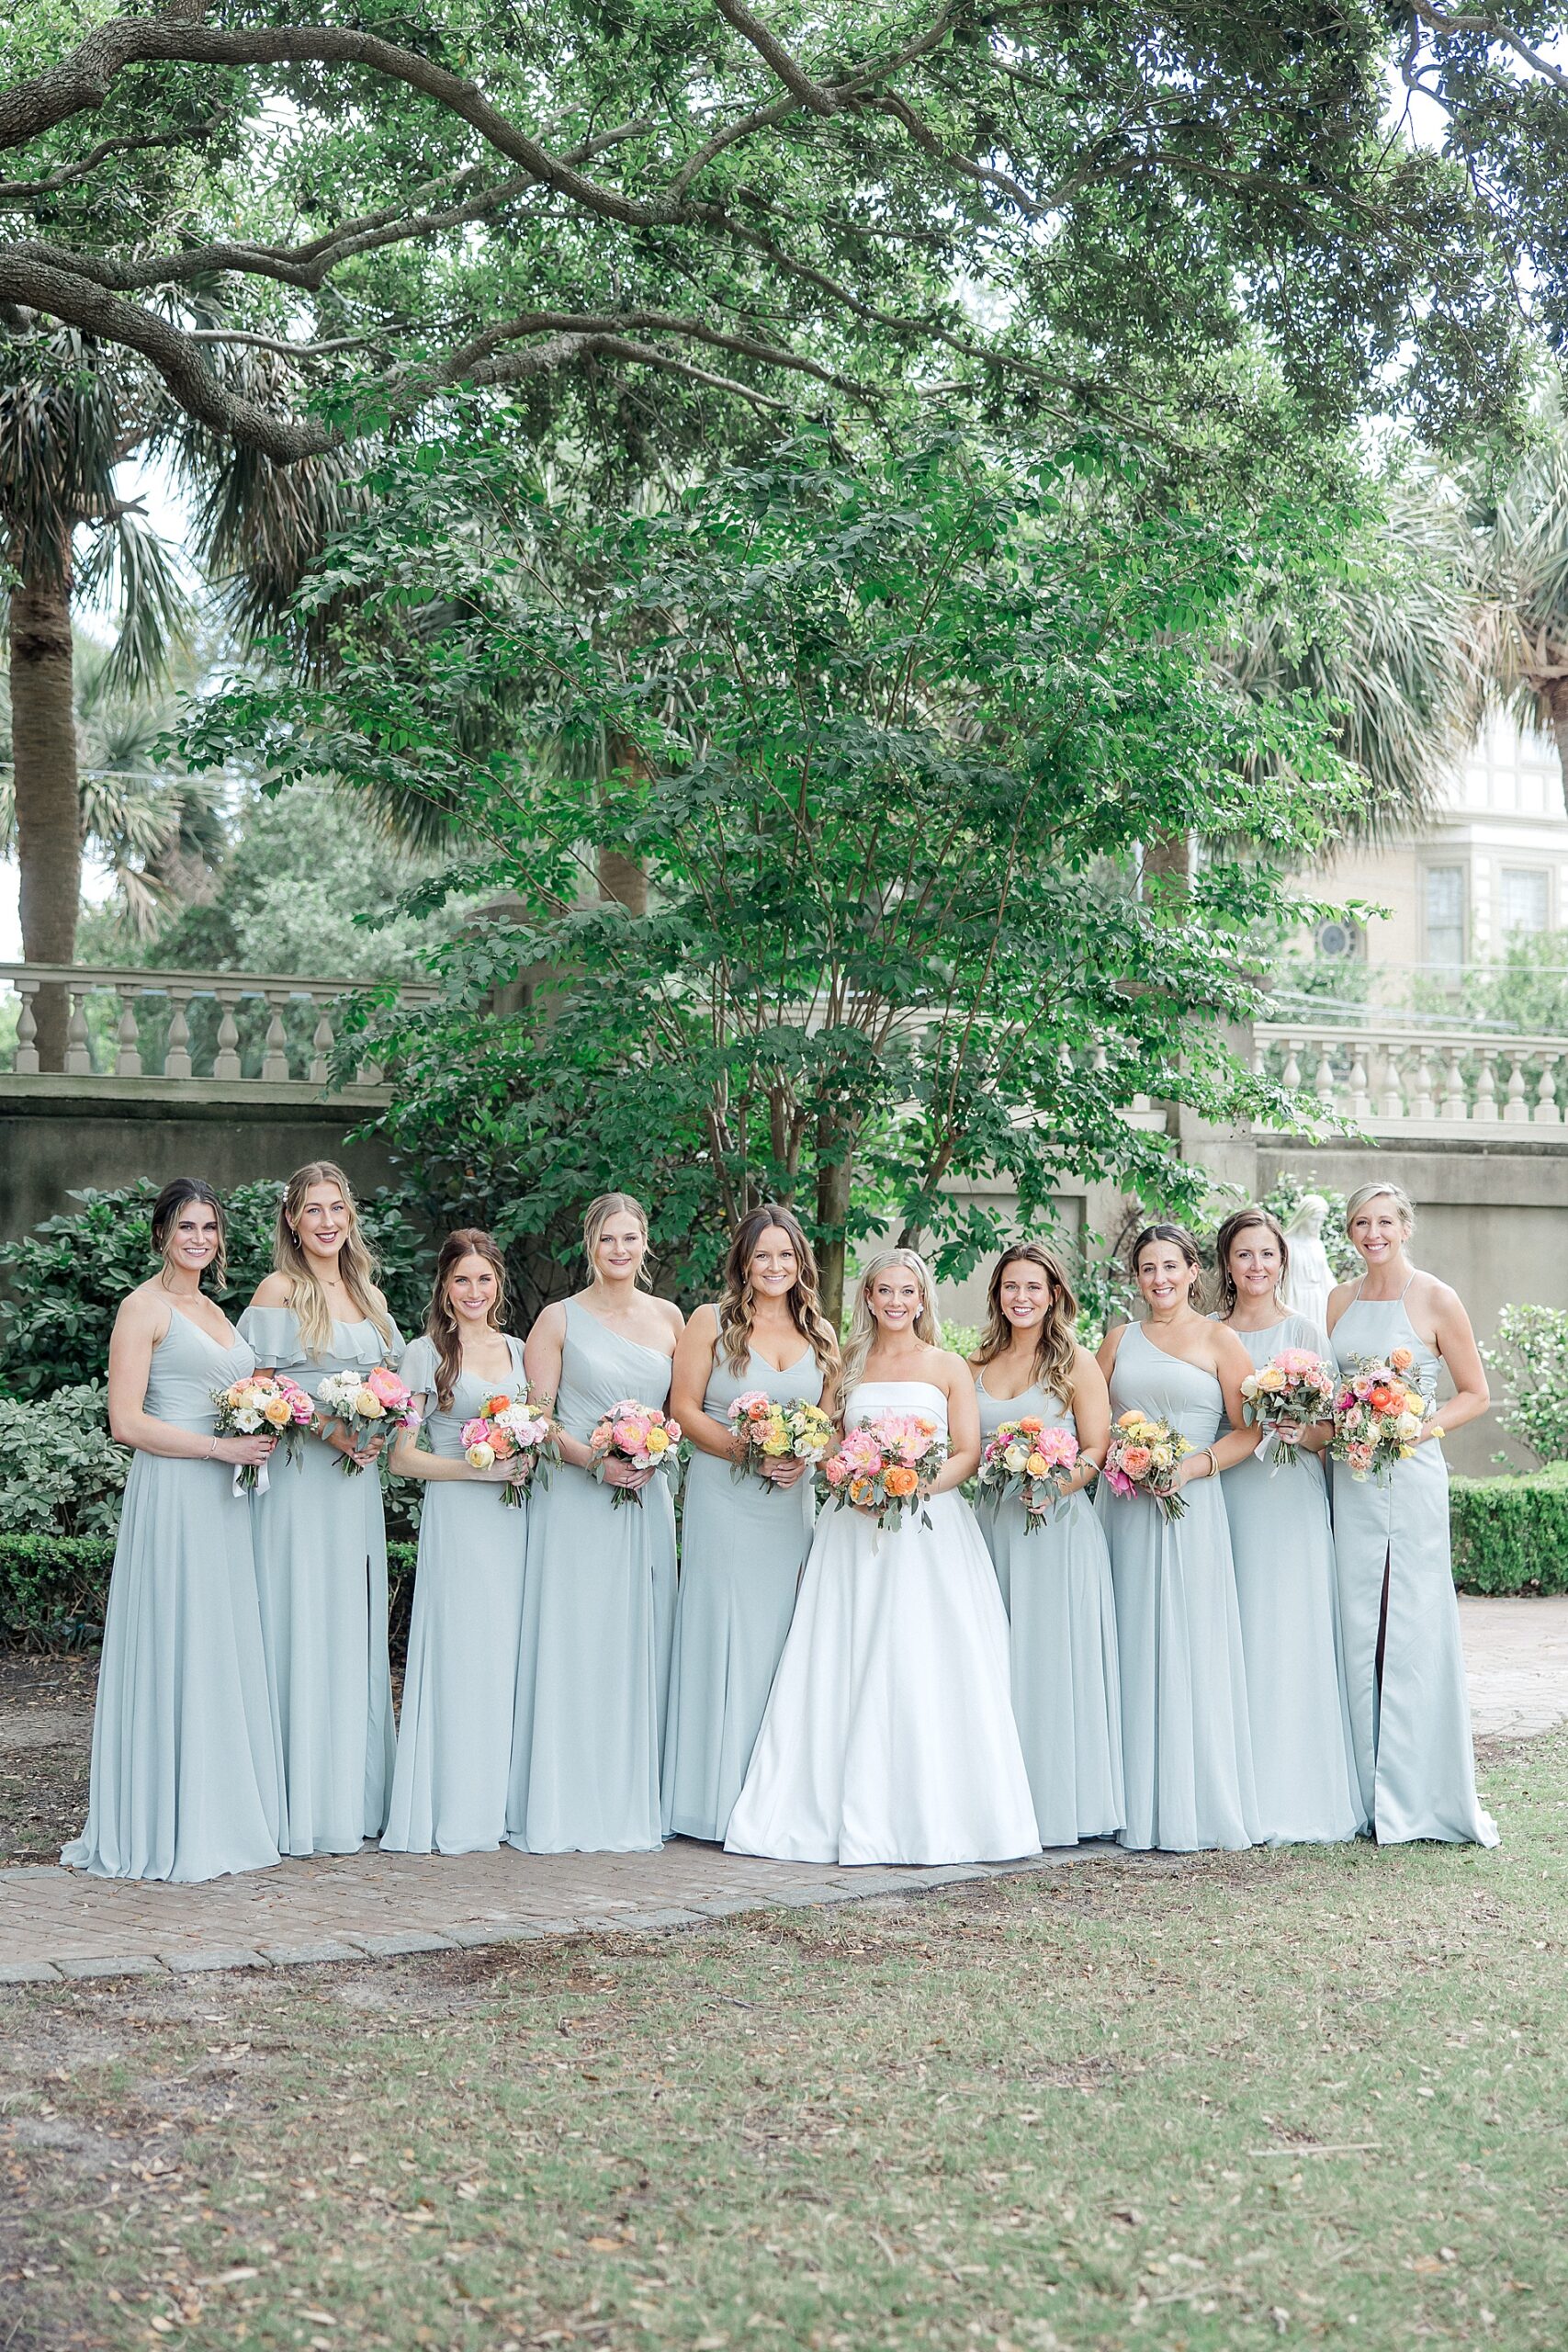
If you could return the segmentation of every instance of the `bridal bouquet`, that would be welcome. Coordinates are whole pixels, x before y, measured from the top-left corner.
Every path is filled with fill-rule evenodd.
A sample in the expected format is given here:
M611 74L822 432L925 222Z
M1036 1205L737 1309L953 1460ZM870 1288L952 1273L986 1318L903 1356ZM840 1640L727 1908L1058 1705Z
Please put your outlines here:
M592 1453L591 1474L603 1483L608 1463L615 1458L638 1468L668 1469L676 1459L682 1432L680 1424L659 1408L633 1400L621 1400L595 1426L587 1439ZM642 1503L641 1490L617 1486L613 1490L613 1508Z
M497 1462L519 1461L519 1473L501 1485L502 1507L521 1507L536 1478L547 1487L549 1467L561 1459L550 1419L526 1395L519 1401L499 1393L486 1399L480 1412L464 1423L460 1433L466 1462L476 1470L488 1469Z
M1338 1383L1335 1370L1314 1351L1289 1347L1243 1380L1244 1417L1247 1426L1272 1426L1274 1432L1266 1458L1273 1467L1298 1459L1296 1439L1303 1427L1331 1419Z
M1000 1502L1015 1492L1022 1503L1026 1532L1033 1532L1044 1524L1052 1501L1064 1492L1077 1464L1079 1450L1077 1435L1061 1424L1046 1422L1035 1416L1002 1422L984 1449L977 1476L979 1490Z
M1371 1476L1384 1480L1396 1464L1415 1455L1422 1429L1435 1408L1408 1375L1414 1362L1413 1351L1399 1346L1385 1359L1355 1357L1350 1372L1341 1379L1333 1405L1334 1436L1329 1449L1333 1459L1345 1464L1357 1483Z
M389 1366L380 1365L365 1374L353 1370L326 1374L318 1386L317 1402L323 1419L342 1423L356 1449L390 1428L416 1428L419 1419L410 1389ZM339 1462L344 1475L356 1475L365 1465L344 1452Z
M1134 1408L1122 1415L1114 1426L1102 1474L1114 1493L1126 1498L1140 1494L1154 1502L1168 1523L1186 1513L1187 1502L1171 1483L1178 1462L1192 1450L1188 1441L1167 1423L1145 1416Z
M795 1458L813 1468L829 1453L832 1444L832 1427L829 1417L819 1406L801 1401L781 1403L771 1400L763 1391L750 1391L739 1397L727 1409L731 1430L743 1441L743 1450L732 1471L738 1483L751 1476L761 1478L772 1488L777 1484L765 1476L768 1464Z
M921 1525L932 1525L919 1492L921 1483L933 1477L946 1459L949 1446L935 1419L925 1415L887 1411L846 1430L838 1450L826 1459L819 1473L827 1498L840 1505L850 1504L874 1517L878 1528L897 1527L904 1517L919 1511Z
M276 1374L247 1375L215 1393L217 1435L222 1437L268 1432L276 1436L285 1454L293 1454L314 1417L314 1405L309 1394L284 1375ZM269 1483L267 1464L235 1465L232 1490L237 1495L248 1488L265 1493Z

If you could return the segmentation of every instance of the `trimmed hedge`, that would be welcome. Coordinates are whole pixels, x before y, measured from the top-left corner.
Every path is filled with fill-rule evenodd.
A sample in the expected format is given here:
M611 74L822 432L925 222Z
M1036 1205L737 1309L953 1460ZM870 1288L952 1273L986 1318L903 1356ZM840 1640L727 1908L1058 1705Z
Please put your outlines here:
M1455 1585L1461 1592L1483 1595L1568 1593L1568 1462L1520 1476L1450 1480L1450 1514ZM114 1545L105 1537L0 1536L0 1640L49 1648L85 1646L99 1639ZM404 1654L417 1549L412 1543L389 1543L391 1644L395 1658Z
M1454 1476L1450 1482L1450 1521L1455 1584L1461 1592L1483 1595L1535 1595L1568 1593L1568 1463L1555 1463L1532 1473L1480 1479Z
M0 1536L0 1640L37 1648L68 1648L90 1645L100 1640L114 1543L102 1537ZM393 1542L388 1545L391 1635L394 1656L402 1657L413 1590L416 1545Z

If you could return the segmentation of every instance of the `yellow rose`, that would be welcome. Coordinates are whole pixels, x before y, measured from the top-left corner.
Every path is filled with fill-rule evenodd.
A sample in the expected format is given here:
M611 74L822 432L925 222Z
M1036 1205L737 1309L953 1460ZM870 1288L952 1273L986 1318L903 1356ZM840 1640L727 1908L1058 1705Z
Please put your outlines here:
M1048 1466L1044 1457L1037 1453L1032 1453L1028 1458L1024 1466L1026 1474L1034 1479L1045 1476Z
M263 1408L265 1419L275 1427L283 1427L292 1420L291 1408L287 1399L279 1395L269 1397Z
M762 1450L765 1455L772 1457L781 1457L790 1450L788 1437L782 1431L770 1432L763 1443Z
M355 1396L354 1409L358 1416L372 1419L383 1417L385 1408L381 1401L368 1386L361 1388Z
M657 1455L667 1450L670 1442L668 1433L662 1429L655 1427L649 1430L645 1442L645 1449L649 1453Z
M496 1458L494 1449L487 1442L479 1442L467 1449L465 1458L469 1466L477 1470L483 1470L492 1466Z

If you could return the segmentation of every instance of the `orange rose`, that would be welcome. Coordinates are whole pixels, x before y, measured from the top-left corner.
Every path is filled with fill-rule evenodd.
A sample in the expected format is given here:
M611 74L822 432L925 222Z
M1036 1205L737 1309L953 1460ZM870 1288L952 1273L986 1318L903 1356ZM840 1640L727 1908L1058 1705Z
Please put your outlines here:
M510 1398L501 1394L488 1399L483 1408L483 1417L487 1419L492 1418L507 1408L511 1402Z
M1368 1400L1373 1408L1380 1413L1388 1411L1395 1403L1395 1392L1385 1384L1377 1384L1371 1390Z
M914 1492L918 1484L917 1474L911 1467L896 1464L888 1468L885 1476L885 1482L888 1494L899 1498L907 1497Z
M1024 1418L1017 1424L1021 1430L1032 1434L1041 1430L1043 1425L1040 1418Z

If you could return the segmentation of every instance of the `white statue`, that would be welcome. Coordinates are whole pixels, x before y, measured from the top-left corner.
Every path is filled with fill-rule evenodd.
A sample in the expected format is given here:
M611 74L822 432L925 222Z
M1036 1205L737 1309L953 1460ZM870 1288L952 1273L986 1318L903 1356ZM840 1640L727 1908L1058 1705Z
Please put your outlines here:
M1320 1333L1326 1333L1328 1302L1334 1277L1321 1236L1329 1205L1323 1196L1310 1193L1303 1196L1286 1228L1289 1250L1289 1264L1283 1292L1292 1309L1310 1320Z

